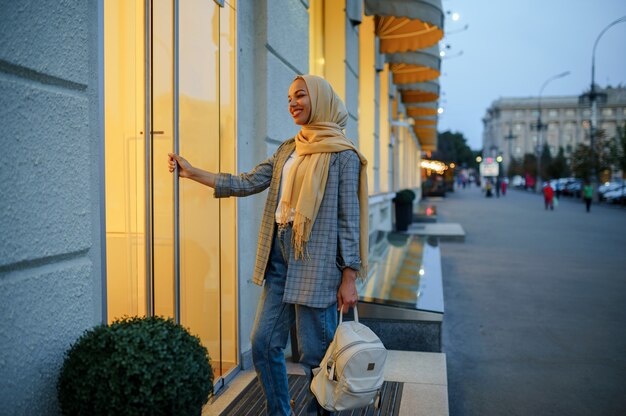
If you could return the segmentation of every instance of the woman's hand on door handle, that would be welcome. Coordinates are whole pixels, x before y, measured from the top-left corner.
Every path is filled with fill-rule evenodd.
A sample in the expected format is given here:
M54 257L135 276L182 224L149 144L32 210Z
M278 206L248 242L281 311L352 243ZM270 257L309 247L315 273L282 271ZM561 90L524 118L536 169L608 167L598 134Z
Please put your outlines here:
M216 174L193 167L186 159L179 155L172 153L168 153L169 172L173 173L177 164L179 168L178 173L181 178L188 178L205 185L214 188L216 181Z
M179 176L183 178L188 178L192 176L191 172L193 168L191 164L183 157L173 153L168 153L168 157L169 169L170 173L174 172L177 163L179 167Z

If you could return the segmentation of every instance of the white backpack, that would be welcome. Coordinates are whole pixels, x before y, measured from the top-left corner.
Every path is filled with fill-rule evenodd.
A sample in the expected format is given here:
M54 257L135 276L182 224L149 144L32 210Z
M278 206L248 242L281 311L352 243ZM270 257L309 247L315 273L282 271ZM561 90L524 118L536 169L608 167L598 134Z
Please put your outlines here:
M314 376L310 388L321 406L330 411L338 411L366 407L379 398L380 389L384 381L384 367L387 355L387 351L378 337L366 326L358 322L358 313L355 305L354 310L354 321L343 322L343 313L340 314L340 322L333 339L319 367L313 370Z

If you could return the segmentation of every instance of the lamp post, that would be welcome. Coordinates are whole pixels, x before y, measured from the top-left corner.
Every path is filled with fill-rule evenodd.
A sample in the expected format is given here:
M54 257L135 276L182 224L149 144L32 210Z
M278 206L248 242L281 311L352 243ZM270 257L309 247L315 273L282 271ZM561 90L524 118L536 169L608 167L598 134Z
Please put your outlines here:
M595 149L595 140L597 125L597 103L598 99L601 94L596 92L595 85L595 60L596 48L600 39L609 28L617 24L626 22L626 15L608 24L600 33L595 40L592 52L591 82L590 91L588 94L588 98L591 104L591 114L590 137L591 171L591 176L590 181L593 188L594 197L597 191L597 182L595 161L594 157Z
M565 72L555 75L549 78L545 81L540 89L538 97L538 106L537 110L538 114L537 118L537 122L534 128L537 132L537 177L535 188L539 187L538 190L541 191L542 182L541 173L541 163L542 141L542 131L547 128L547 124L542 123L541 116L541 100L543 91L548 84L553 81L557 79L562 78L570 74L570 71L565 71Z
M512 132L512 123L510 123L509 126L509 131L507 135L503 137L508 143L508 156L509 158L507 166L507 170L510 170L510 166L512 162L513 158L512 151L512 141L516 139L518 135L513 135Z

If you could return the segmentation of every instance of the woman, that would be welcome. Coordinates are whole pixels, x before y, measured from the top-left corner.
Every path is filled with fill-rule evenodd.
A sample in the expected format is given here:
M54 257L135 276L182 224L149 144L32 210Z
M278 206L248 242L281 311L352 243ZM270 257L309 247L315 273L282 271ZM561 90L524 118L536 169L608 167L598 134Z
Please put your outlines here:
M368 230L366 160L343 133L349 116L345 106L327 81L317 76L304 75L296 77L290 87L288 97L290 114L301 130L295 137L284 142L272 156L249 172L235 176L223 173L214 174L194 167L178 155L170 154L169 167L171 173L178 163L180 177L191 179L214 188L216 197L245 196L257 193L269 188L260 231L253 281L260 285L264 284L251 336L253 363L264 392L269 415L289 415L291 410L284 353L290 328L295 321L301 362L310 382L313 368L318 366L332 340L337 324L337 310L346 311L358 301L355 278L366 275ZM328 414L319 406L308 388L307 415Z

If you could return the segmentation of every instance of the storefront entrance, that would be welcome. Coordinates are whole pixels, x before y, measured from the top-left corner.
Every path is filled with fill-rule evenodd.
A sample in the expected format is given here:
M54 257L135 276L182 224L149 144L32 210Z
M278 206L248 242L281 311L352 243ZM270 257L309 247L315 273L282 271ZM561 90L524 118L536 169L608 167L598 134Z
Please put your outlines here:
M235 171L235 48L236 20L234 1L220 8L213 0L106 0L105 5L105 129L107 300L109 322L125 315L160 315L174 318L200 338L209 351L216 378L224 376L238 364L235 216L235 200L214 200L211 189L188 180L179 180L167 170L167 153L177 151L197 166L210 171Z

